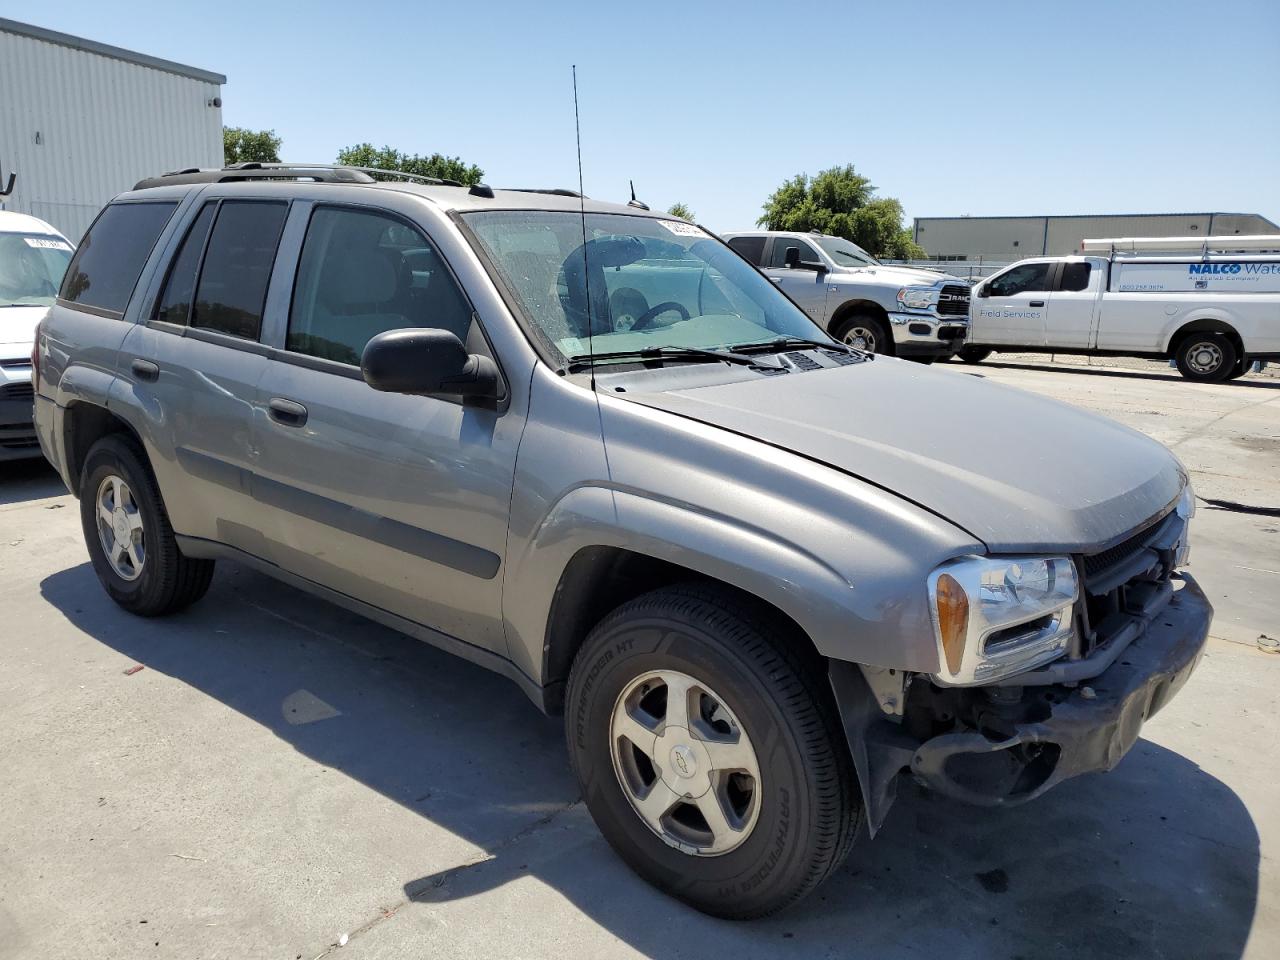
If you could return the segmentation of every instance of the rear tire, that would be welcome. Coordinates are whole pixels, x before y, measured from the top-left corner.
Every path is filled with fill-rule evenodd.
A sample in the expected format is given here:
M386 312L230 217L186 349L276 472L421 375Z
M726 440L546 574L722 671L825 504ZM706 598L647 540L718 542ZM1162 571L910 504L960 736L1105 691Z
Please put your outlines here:
M1219 383L1228 379L1236 366L1238 358L1236 348L1225 335L1214 333L1194 333L1185 337L1177 346L1174 358L1178 369L1183 377L1194 382L1209 383Z
M960 349L957 355L959 359L968 364L977 364L988 358L993 351L989 348L970 346L965 346Z
M1228 381L1233 381L1241 378L1246 375L1252 365L1252 361L1246 356L1243 356L1238 359L1236 364L1227 378Z
M106 592L121 607L140 616L159 616L175 612L197 601L209 590L215 561L189 558L180 551L152 473L139 446L121 434L111 434L97 441L89 451L81 477L79 496L83 533L93 567Z
M690 584L658 590L624 604L594 628L575 658L567 689L566 730L571 761L588 809L618 856L649 883L707 913L733 920L768 915L801 899L841 865L856 832L862 807L834 700L819 663L800 659L794 628L765 607L713 588Z
M850 346L873 353L893 355L894 349L892 336L887 325L877 315L864 311L855 311L832 326L831 333L834 338Z

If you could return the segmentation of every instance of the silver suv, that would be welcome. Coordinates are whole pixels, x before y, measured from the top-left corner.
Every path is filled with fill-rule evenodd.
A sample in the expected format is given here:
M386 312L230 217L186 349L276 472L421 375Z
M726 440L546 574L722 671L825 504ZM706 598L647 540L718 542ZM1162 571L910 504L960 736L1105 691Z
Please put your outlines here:
M927 363L953 356L962 348L969 329L970 284L965 280L929 270L882 264L859 246L843 238L814 233L756 231L723 235L731 247L759 268L833 337L847 344L876 353L891 354Z
M1082 411L953 371L933 371L837 344L720 240L685 222L560 191L517 191L421 182L377 182L357 169L245 167L156 177L110 203L86 234L38 336L36 422L42 449L79 500L86 546L103 588L125 609L150 617L188 607L208 590L216 559L237 561L508 676L546 713L564 713L570 757L589 810L613 847L642 877L702 910L730 918L758 917L798 900L838 868L863 824L874 836L904 774L954 799L997 806L1031 800L1068 776L1113 767L1133 744L1143 722L1187 681L1204 644L1212 610L1192 579L1180 574L1194 499L1178 461L1157 442Z

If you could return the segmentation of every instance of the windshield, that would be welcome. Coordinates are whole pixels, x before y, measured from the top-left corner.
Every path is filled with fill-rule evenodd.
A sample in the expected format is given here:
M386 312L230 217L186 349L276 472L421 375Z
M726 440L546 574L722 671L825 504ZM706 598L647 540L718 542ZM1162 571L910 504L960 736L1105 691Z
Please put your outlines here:
M709 234L689 223L613 214L586 215L587 244L583 245L583 219L579 213L543 211L497 211L467 214L463 217L541 335L568 358L593 354L638 352L656 347L714 348L772 341L784 337L827 339L802 311L780 294L762 274Z
M851 267L861 267L875 265L879 265L879 261L857 245L841 238L829 237L816 238L817 243L832 259L838 266Z
M60 238L52 236L5 233L0 235L0 308L24 306L52 306L71 256L71 245Z

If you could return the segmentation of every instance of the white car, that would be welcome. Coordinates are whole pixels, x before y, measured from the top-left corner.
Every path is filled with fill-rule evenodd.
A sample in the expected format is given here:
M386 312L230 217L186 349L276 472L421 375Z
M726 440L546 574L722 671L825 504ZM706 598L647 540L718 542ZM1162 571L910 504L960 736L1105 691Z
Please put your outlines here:
M0 461L39 456L40 451L33 424L33 391L31 381L31 357L36 326L53 304L73 251L73 244L50 224L29 215L0 211Z

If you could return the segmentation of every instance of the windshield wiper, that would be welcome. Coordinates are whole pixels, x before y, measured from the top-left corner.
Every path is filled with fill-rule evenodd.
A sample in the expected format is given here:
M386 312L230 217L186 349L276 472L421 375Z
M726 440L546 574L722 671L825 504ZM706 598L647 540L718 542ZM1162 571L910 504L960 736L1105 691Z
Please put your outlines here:
M733 351L675 346L656 346L630 350L577 355L569 358L569 372L586 368L595 362L632 359L641 360L688 359L711 359L755 368L783 370L788 369L781 364L761 363L757 358Z
M798 347L809 347L819 349L841 351L860 355L867 359L873 359L876 354L834 341L822 341L788 336L766 341L761 341L741 344L730 347L734 351L743 354L750 352L781 352Z

